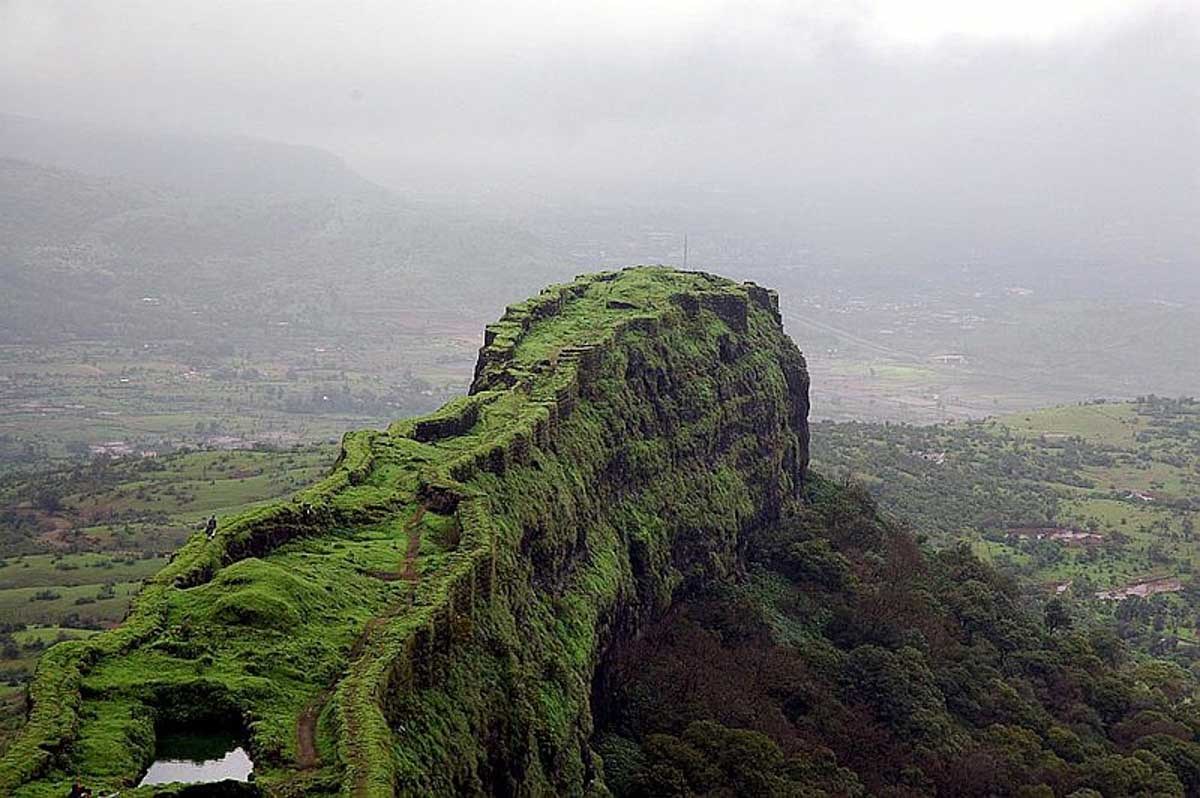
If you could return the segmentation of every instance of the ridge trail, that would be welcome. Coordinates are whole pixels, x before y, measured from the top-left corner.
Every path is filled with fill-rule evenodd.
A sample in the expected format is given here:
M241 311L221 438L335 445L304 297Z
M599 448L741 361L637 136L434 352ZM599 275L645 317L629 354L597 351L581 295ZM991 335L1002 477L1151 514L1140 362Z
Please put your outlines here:
M334 688L333 684L321 691L303 710L297 721L297 748L296 767L301 770L310 770L318 764L316 745L316 730L318 719ZM420 549L420 523L427 508L422 503L406 522L404 528L407 535L407 545L403 567L395 574L373 574L386 581L403 580L413 585L414 589L420 578L414 564ZM369 620L352 647L349 657L350 662L357 659L370 635L384 622L411 604L414 591L408 591L408 598L389 607L385 613Z

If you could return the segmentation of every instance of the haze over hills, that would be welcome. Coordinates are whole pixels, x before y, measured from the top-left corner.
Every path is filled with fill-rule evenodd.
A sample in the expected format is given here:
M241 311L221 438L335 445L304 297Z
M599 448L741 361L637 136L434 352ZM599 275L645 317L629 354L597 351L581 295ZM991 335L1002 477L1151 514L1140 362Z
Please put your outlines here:
M0 160L0 449L0 467L41 462L109 443L161 452L220 439L220 447L329 440L348 426L382 426L395 416L430 409L466 385L477 344L478 319L515 293L576 270L536 236L496 215L387 191L360 178L330 155L308 148L208 137L157 136L6 117ZM138 160L144 146L152 158Z
M4 273L18 293L6 293L5 333L14 340L37 334L40 317L50 328L93 337L136 322L143 297L177 313L171 321L184 329L216 319L243 324L267 323L260 309L268 309L271 322L290 320L333 329L354 324L355 314L327 312L331 302L355 306L369 316L373 307L423 317L438 313L452 315L490 302L496 285L535 282L556 271L548 249L530 234L499 220L447 206L401 198L361 178L332 155L315 149L259 141L158 135L84 128L10 116L0 118L0 184L2 188ZM57 295L71 309L48 320L35 298Z
M779 286L786 322L802 334L823 389L813 412L820 417L931 420L978 416L1088 397L1200 393L1200 354L1185 342L1200 323L1192 270L1168 267L1174 281L1138 278L1141 270L1106 267L1090 256L1042 269L1047 257L1030 252L992 268L1000 252L962 261L954 236L978 226L946 217L944 267L932 275L900 238L855 251L842 245L855 227L881 229L868 201L850 226L834 191L821 200L741 189L634 187L627 193L564 193L471 195L397 193L365 180L328 152L266 141L90 127L9 115L0 118L4 291L0 336L23 345L84 339L159 349L170 340L171 358L185 363L195 355L246 358L240 366L282 362L281 373L321 351L355 349L377 395L398 370L455 391L469 379L475 328L498 308L543 284L596 266L683 261L686 235L690 264ZM410 395L415 410L434 404ZM386 423L385 413L361 423Z
M689 233L692 264L731 274L789 266L808 266L852 288L897 274L920 285L942 281L965 268L985 279L1062 295L1196 301L1200 294L1196 216L1200 214L1199 99L1191 75L1200 70L1200 19L1193 4L1169 0L1025 5L1005 13L1029 22L993 32L973 4L896 14L865 4L699 2L684 15L660 6L629 27L624 6L586 5L548 19L532 3L510 8L504 18L482 3L431 15L381 3L361 13L300 0L287 19L261 8L151 4L122 24L92 8L19 2L6 9L8 71L0 73L0 108L86 121L96 151L135 179L225 190L339 192L359 181L335 157L293 145L269 147L246 138L300 142L337 154L373 183L505 220L550 244L555 259L578 253L577 267L682 260L680 242ZM94 172L97 158L80 156L72 124L24 119L3 136L32 160ZM496 298L512 302L545 281L531 280ZM141 130L139 145L113 129Z
M245 195L332 196L383 191L347 167L341 159L319 148L224 136L125 130L118 128L58 123L38 118L0 113L0 152L9 157L100 177L113 178L195 194L224 197Z

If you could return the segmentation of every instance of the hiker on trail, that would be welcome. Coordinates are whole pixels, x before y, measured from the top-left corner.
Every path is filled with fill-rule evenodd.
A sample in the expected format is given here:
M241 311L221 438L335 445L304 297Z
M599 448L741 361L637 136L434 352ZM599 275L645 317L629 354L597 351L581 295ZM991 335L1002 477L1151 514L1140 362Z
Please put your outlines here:
M215 535L217 527L217 521L214 513L208 520L206 527L206 537L211 540Z
M91 798L91 791L82 786L81 782L77 779L75 779L70 792L66 798Z

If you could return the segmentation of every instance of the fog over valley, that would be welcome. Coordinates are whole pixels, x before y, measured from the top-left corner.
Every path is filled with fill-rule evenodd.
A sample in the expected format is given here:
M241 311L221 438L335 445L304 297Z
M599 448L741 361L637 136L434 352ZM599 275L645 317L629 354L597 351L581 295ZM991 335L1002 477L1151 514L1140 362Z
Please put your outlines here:
M516 5L503 15L486 5L369 4L361 6L127 3L119 16L100 5L15 1L0 6L0 168L5 282L3 336L12 343L120 339L123 343L264 362L337 349L432 386L401 394L421 407L464 387L471 370L474 331L508 302L581 271L639 263L682 263L701 268L778 287L789 326L826 380L819 415L933 420L1087 397L1194 392L1200 363L1186 341L1197 328L1200 187L1197 16L1191 4L1147 3L1016 8L1007 16L928 3L910 7L761 3L656 8ZM374 391L398 398L386 373ZM397 335L417 335L417 346L396 347Z
M321 147L346 159L363 176L406 195L434 196L489 211L507 209L528 226L544 225L562 211L573 217L617 217L626 236L644 205L654 206L678 232L690 229L697 254L716 266L730 259L721 243L732 237L739 251L768 246L769 257L864 269L935 274L966 264L1005 274L1123 279L1131 270L1194 289L1198 179L1197 14L1191 3L1064 4L1056 11L1019 3L1001 26L983 12L937 3L838 6L765 2L661 4L648 11L631 4L563 4L550 13L534 2L498 10L487 4L368 3L332 9L319 3L280 5L125 3L119 16L100 5L16 1L1 9L0 109L30 116L137 130L247 136ZM31 152L10 141L10 153L78 168L87 154L35 141ZM137 178L183 178L186 160L162 155L132 170ZM331 169L314 155L311 171Z

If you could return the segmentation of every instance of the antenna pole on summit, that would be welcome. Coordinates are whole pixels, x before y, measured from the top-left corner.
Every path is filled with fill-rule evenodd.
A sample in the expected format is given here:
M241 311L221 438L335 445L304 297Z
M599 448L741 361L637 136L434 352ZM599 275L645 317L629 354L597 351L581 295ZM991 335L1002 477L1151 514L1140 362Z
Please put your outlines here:
M684 236L683 247L683 265L686 270L688 263L688 238L686 232Z

